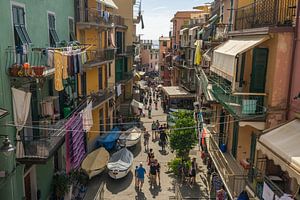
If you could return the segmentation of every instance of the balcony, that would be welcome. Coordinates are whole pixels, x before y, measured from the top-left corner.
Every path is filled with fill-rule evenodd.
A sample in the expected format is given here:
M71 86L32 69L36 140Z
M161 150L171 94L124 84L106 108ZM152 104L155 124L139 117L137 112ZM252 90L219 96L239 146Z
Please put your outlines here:
M128 28L125 24L125 19L121 16L115 15L114 17L113 15L113 20L115 27L119 28L123 28L127 29Z
M114 49L108 48L110 49L92 50L87 51L87 55L88 59L87 64L86 62L84 66L86 67L86 68L98 66L102 64L108 63L113 61L115 57L115 49Z
M222 78L214 76L210 76L209 79L212 83L212 93L216 100L231 114L235 117L244 120L257 121L264 120L266 115L267 109L266 107L267 97L266 93L258 93L236 92L232 92L231 86L225 81Z
M135 54L135 45L129 45L124 49L121 48L123 47L118 47L117 54L119 56L134 56Z
M196 86L194 81L188 81L184 79L181 79L180 85L188 91L191 92L195 92L196 90Z
M79 7L77 10L77 15L76 19L77 25L78 27L83 29L86 28L90 28L90 26L94 26L108 28L112 28L113 26L114 19L114 15L106 11L99 10L96 8L87 8Z
M297 2L296 0L258 0L253 3L241 8L237 9L235 15L235 30L239 30L256 28L269 27L292 27L295 23L296 10Z
M16 141L18 147L16 153L18 162L25 164L45 164L54 154L62 145L64 142L66 130L65 132L65 124L70 117L76 112L79 112L86 107L87 103L87 99L78 102L76 109L71 109L67 116L63 119L57 120L56 122L54 118L44 118L39 120L39 123L32 123L33 128L29 127L25 127L20 134L20 139Z
M131 70L131 71L119 73L117 71L116 76L116 82L121 83L127 82L133 79L134 75L134 70Z
M208 151L215 166L218 171L221 178L227 190L230 197L230 199L235 199L239 195L242 190L244 190L247 183L247 177L242 171L232 156L228 153L222 153L219 147L219 137L215 134L210 134L208 145Z
M97 91L99 92L93 93L91 94L93 102L92 105L93 109L94 109L100 106L101 104L115 96L115 90L114 86L115 85L111 86L105 89L101 90Z

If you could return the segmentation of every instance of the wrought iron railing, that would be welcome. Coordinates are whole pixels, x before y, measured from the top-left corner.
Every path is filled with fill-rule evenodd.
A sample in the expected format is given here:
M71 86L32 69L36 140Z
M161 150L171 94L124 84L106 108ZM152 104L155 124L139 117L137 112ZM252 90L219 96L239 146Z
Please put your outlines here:
M108 88L97 91L99 92L93 93L91 94L93 102L93 108L97 107L98 106L104 102L105 101L114 96L115 92L115 88L113 87L108 87Z
M106 25L111 26L114 21L114 15L106 11L100 10L96 8L89 8L79 7L76 11L80 13L77 13L77 22L92 23L99 25Z
M235 19L235 30L249 29L254 28L266 27L287 26L293 26L296 14L296 10L297 2L296 0L258 0L253 3L241 8L236 10Z
M88 60L87 64L98 62L102 62L114 60L115 56L115 49L111 48L107 48L109 49L93 50L88 50L87 53Z
M125 20L122 16L116 15L113 16L113 21L116 26L127 26L125 24Z

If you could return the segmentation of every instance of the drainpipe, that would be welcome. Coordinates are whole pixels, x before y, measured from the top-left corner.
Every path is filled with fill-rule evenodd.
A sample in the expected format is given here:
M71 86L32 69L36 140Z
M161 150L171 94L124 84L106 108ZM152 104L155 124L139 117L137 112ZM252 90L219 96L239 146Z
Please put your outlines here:
M295 61L296 51L298 36L298 30L300 8L300 0L298 0L297 6L296 21L295 31L294 38L293 46L292 61L291 71L289 80L291 81L293 80L293 76L295 69L296 62ZM292 97L291 98L292 92L292 81L289 85L288 98L287 111L286 116L286 120L287 118L288 120L291 109L291 101L290 101Z

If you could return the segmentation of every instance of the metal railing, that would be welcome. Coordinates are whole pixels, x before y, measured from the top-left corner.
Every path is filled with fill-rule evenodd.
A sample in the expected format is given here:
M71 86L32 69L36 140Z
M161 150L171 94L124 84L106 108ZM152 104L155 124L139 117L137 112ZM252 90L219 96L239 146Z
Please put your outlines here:
M116 26L127 26L125 24L125 20L122 16L116 15L113 16L113 21Z
M106 11L100 10L96 8L89 8L79 7L76 11L80 13L78 14L77 15L77 22L92 23L99 25L111 25L114 21L114 15Z
M97 62L103 62L107 61L114 60L115 56L115 49L109 48L108 49L94 50L88 50L87 52L87 56L88 60L87 64Z
M93 102L92 103L92 107L95 108L102 104L105 101L114 96L115 92L115 88L113 87L108 87L108 88L97 91L99 92L93 93L91 94Z
M219 137L217 136L210 135L209 140L208 150L211 157L228 191L230 196L232 199L236 197L244 190L247 183L247 175L245 175L239 171L233 169L238 167L237 165L236 167L230 166L236 164L229 161L224 155L221 151L218 144L219 142Z
M254 28L266 27L287 26L293 26L296 14L296 7L297 5L296 0L258 0L253 3L243 7L236 10L235 19L235 30L249 29Z

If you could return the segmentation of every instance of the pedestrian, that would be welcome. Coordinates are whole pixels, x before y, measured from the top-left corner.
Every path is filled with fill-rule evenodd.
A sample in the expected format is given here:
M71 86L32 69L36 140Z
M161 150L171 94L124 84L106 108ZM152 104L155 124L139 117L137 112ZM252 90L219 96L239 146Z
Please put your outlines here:
M155 139L157 140L159 133L160 124L158 120L156 120L156 126Z
M246 190L243 190L238 197L238 199L236 200L249 200L249 198L248 194Z
M155 164L155 162L152 162L150 165L149 175L150 181L150 186L153 187L151 186L156 185L157 168Z
M160 164L157 159L155 159L155 163L154 161L156 167L157 173L157 178L160 186Z
M160 141L162 149L162 151L165 151L165 146L167 142L168 138L167 137L166 131L162 130L160 133Z
M144 141L145 151L148 152L149 148L149 141L150 135L148 131L147 130L144 134Z
M227 193L226 193L224 185L223 184L220 190L217 190L216 196L216 200L226 200L227 196Z
M139 182L137 174L138 165L137 167L136 165L135 170L135 187L138 188L139 187L139 183L137 182Z
M154 158L154 153L152 148L151 148L148 153L147 158L147 162L149 166L151 162L152 162Z
M149 104L152 104L152 97L150 95Z
M156 100L154 100L155 106L155 110L158 110L158 101Z
M152 129L152 140L153 142L156 138L156 135L157 125L155 121L154 120L151 127Z
M146 173L146 171L144 167L143 169L143 165L141 161L139 167L136 171L137 171L138 185L139 188L137 188L141 191L143 186L144 180L144 176Z
M149 104L148 113L148 118L151 119L151 114L152 108L151 104Z
M193 158L191 163L190 176L190 184L192 187L195 183L196 175L196 171L197 167L196 158Z

